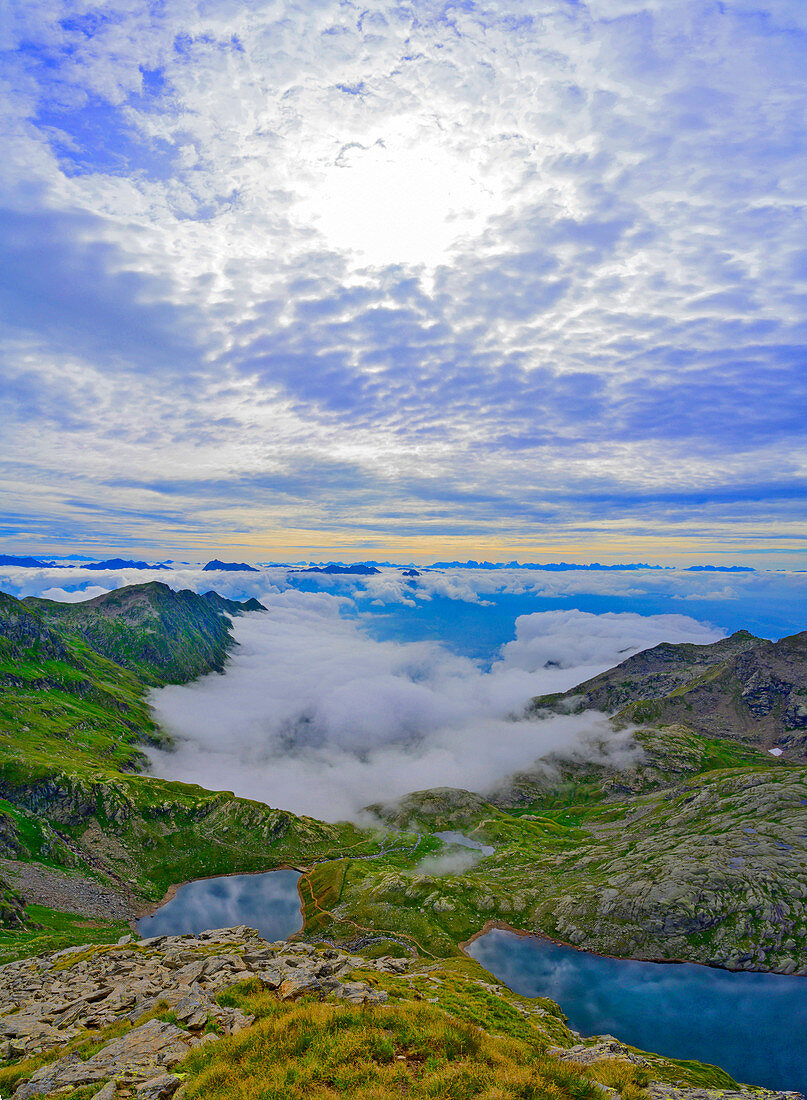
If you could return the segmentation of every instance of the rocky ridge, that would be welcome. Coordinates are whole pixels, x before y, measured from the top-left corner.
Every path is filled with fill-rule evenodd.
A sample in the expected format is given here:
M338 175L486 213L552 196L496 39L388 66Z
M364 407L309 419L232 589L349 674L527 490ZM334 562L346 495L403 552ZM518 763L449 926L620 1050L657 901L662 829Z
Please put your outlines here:
M152 582L124 587L82 602L68 604L29 596L22 603L25 608L38 614L46 625L61 635L84 642L100 655L133 672L148 684L183 683L213 671L222 671L228 653L235 643L230 634L231 622L227 616L253 610L213 593L201 596L190 590L175 591L163 582Z
M123 1024L126 1032L114 1035L85 1061L74 1050L36 1069L13 1093L17 1100L114 1079L118 1095L150 1095L159 1080L196 1046L250 1026L254 1018L216 1003L215 995L246 978L255 977L282 1000L295 1000L304 995L331 996L351 1004L382 1004L388 997L364 981L350 981L350 974L359 964L398 973L407 965L393 958L369 962L329 948L318 951L306 944L268 943L253 930L240 927L177 937L158 936L136 942L130 937L116 946L79 946L36 958L20 960L0 968L0 1060L27 1059L72 1043L91 1032L104 1032ZM173 1019L146 1018L155 1014L169 1013Z
M577 712L587 709L600 710L626 720L657 725L681 723L703 736L733 739L764 748L777 748L793 757L807 754L807 631L772 642L741 631L710 645L662 644L634 655L614 668L563 693L536 697L527 709L530 716L544 711Z

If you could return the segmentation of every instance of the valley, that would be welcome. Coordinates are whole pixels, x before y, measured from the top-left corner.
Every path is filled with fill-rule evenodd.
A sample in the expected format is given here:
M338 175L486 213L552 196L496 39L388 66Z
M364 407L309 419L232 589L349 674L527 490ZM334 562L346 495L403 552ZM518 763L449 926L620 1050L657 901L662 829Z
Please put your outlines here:
M410 972L443 974L437 1005L490 1029L468 1006L468 987L488 981L460 947L487 926L501 925L616 958L699 962L736 971L807 975L807 766L803 740L807 634L770 643L743 632L711 645L660 645L563 694L536 698L514 721L539 722L542 714L604 710L632 748L621 763L597 764L557 754L507 778L483 795L450 787L426 790L370 807L361 824L324 822L243 798L147 775L143 746L171 744L149 711L149 689L223 671L235 644L230 629L233 616L266 613L256 600L240 602L149 582L73 604L0 595L0 962L47 957L76 945L113 944L130 934L131 924L179 884L218 875L298 869L304 930L293 941L366 959L351 965L373 969L372 958L395 957ZM641 1062L625 1061L617 1044L617 1061L646 1068L622 1095L653 1080L735 1087L721 1071L641 1056ZM554 1005L536 1010L498 986L495 1005L520 1005L512 1019L553 1020L552 1029L517 1040L572 1050L580 1043ZM10 1062L21 1067L32 1053L25 1044ZM417 984L413 977L399 998L402 1009ZM452 832L472 840L477 850L457 844ZM242 994L249 1005L257 994L254 984ZM213 1064L190 1056L198 1072ZM276 1013L260 1000L267 1022Z

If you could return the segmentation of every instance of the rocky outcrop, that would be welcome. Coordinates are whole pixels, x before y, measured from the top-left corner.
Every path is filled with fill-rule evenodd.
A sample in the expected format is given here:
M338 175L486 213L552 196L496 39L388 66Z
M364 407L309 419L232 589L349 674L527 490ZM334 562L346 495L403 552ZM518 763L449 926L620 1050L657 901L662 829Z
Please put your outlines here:
M203 593L202 598L222 614L237 617L249 612L265 612L267 608L254 597L240 602L229 599L212 590Z
M694 679L704 676L727 660L764 641L742 630L715 643L704 645L663 643L633 655L613 668L563 693L536 697L528 710L533 713L545 708L564 710L593 709L613 713L636 701L662 698L683 687Z
M527 713L536 714L543 710L577 712L586 709L601 710L630 721L666 725L680 723L705 736L732 739L767 748L776 747L798 756L807 753L807 631L771 642L741 631L709 646L663 644L633 656L616 667L564 693L534 698Z
M7 1061L51 1051L81 1037L88 1031L102 1033L125 1024L126 1032L110 1038L95 1054L83 1061L74 1052L49 1062L21 1083L13 1096L20 1100L115 1079L119 1091L136 1089L136 1096L168 1096L173 1083L170 1072L194 1047L251 1026L253 1019L236 1008L222 1007L216 995L244 979L255 979L282 1000L293 1001L302 996L331 997L354 1005L386 1003L387 994L350 977L357 965L398 974L407 964L395 959L365 960L331 948L315 949L308 944L268 943L252 929L240 927L177 937L160 936L135 942L129 937L116 946L82 946L0 967L0 1059Z
M284 942L268 943L253 930L243 926L175 937L159 936L136 942L129 935L116 945L77 947L0 967L0 1061L13 1062L44 1054L48 1061L32 1059L27 1072L20 1073L13 1100L26 1100L95 1087L94 1100L134 1097L143 1100L163 1100L184 1095L185 1059L192 1050L253 1027L256 1018L233 1006L238 996L227 992L234 985L250 980L253 994L263 989L287 1003L302 997L333 1000L336 1004L386 1007L387 993L373 984L384 977L400 995L407 988L414 999L433 1003L451 973L421 959L363 958L326 946ZM549 1055L572 1066L595 1067L606 1059L646 1068L649 1079L675 1067L653 1055L645 1056L607 1035L583 1041L561 1023L560 1013L547 1002L532 1006L474 973L466 975L463 986L484 988L486 1000L503 995L511 1012L552 1022L552 1041L573 1044L550 1048ZM654 1100L800 1100L796 1093L767 1093L762 1090L721 1090L649 1085ZM603 1088L603 1092L618 1098L616 1090Z
M24 660L64 660L67 656L67 648L63 640L43 620L41 616L10 595L0 591L0 661L9 663Z
M634 1066L651 1067L650 1061L612 1036L603 1035L568 1048L550 1048L548 1053L559 1060L570 1064L588 1067L594 1067L605 1062L623 1062ZM804 1100L799 1092L770 1091L763 1088L737 1089L702 1088L668 1084L652 1080L646 1087L650 1100L752 1100ZM608 1088L604 1091L615 1097L619 1095L616 1090Z
M229 632L232 624L211 601L189 590L175 591L161 581L124 587L83 602L68 604L30 597L23 601L27 608L35 610L53 631L87 644L97 653L128 669L150 684L184 683L212 671L222 671L229 649L235 644Z
M20 928L25 926L27 922L25 908L25 902L23 898L9 883L6 879L0 876L0 928Z

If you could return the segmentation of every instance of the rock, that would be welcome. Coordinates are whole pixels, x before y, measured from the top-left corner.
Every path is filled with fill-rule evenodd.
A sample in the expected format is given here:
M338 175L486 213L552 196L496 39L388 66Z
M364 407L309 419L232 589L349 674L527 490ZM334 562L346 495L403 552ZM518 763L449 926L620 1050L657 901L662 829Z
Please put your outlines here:
M268 989L273 991L279 989L284 979L284 972L275 967L259 970L256 975L262 984Z
M208 959L197 959L185 965L175 972L174 980L182 984L190 984L198 980L203 975Z
M266 963L273 961L276 956L276 952L269 948L263 950L250 952L245 952L242 957L244 963L251 967L260 966Z
M280 986L280 996L283 1001L295 1000L308 993L319 994L323 988L321 982L315 977L306 972L302 972L298 975L284 979Z
M117 1093L117 1086L115 1080L109 1080L93 1098L93 1100L113 1100Z
M135 1096L143 1100L167 1100L175 1095L181 1084L181 1079L171 1074L166 1074L151 1079L139 1085L136 1089Z
M147 1070L178 1061L185 1057L189 1049L189 1035L173 1024L157 1020L152 1020L113 1040L84 1064L88 1067L101 1067L103 1076L144 1076Z
M389 957L383 957L377 961L378 968L389 973L400 974L405 973L408 968L406 960Z
M657 1082L652 1082L646 1087L651 1100L761 1100L803 1100L802 1095L796 1092L789 1092L753 1090L749 1088L741 1091L690 1087L664 1084Z
M209 1014L216 1012L216 1006L200 993L192 991L179 1001L174 1008L174 1013L178 1021L192 1030L200 1030L205 1027Z
M625 1061L637 1065L648 1065L647 1060L633 1053L625 1046L612 1036L607 1035L598 1037L595 1041L589 1044L579 1044L570 1048L549 1048L548 1053L561 1061L588 1066L606 1059L613 1059Z

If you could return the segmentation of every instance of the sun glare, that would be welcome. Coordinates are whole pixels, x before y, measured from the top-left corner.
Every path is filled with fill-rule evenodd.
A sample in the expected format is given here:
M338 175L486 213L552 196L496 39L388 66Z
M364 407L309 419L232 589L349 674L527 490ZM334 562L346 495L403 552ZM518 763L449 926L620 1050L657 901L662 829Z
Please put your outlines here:
M489 217L504 207L501 188L483 181L470 163L465 163L457 153L442 149L434 143L396 146L379 141L368 147L353 144L343 149L337 161L326 172L319 187L309 195L301 206L301 215L323 235L329 247L349 255L363 265L413 264L434 267L446 260L461 238L477 236L484 228Z

